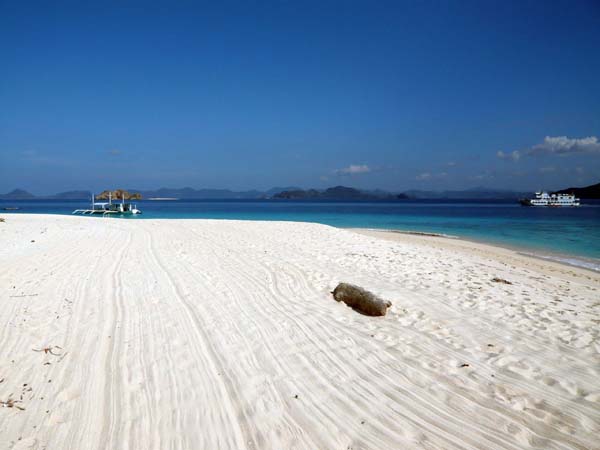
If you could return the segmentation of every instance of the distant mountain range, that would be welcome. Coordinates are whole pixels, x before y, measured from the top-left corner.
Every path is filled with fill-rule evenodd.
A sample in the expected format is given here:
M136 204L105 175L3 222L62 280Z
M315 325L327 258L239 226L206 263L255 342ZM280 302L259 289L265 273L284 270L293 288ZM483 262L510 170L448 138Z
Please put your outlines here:
M290 186L292 187L275 187L265 191L252 190L246 191L235 191L224 189L194 189L189 187L179 188L162 188L155 190L126 189L125 191L135 193L140 193L143 199L158 198L197 199L267 199L280 192L288 190L296 190L301 188ZM6 194L0 194L0 199L9 200L48 199L70 200L89 199L91 195L91 191L70 191L49 195L37 196L21 189L16 189ZM104 198L101 193L95 193L100 198Z
M37 198L34 195L24 190L20 189L16 189L6 194L0 194L0 199L15 200L24 200Z
M313 189L305 190L298 189L292 190L288 190L278 193L273 196L274 199L291 199L300 200L305 199L328 200L396 200L409 198L404 194L394 194L382 191L361 191L353 188L341 186L337 186L323 190L317 190Z
M265 191L252 190L246 191L234 191L226 189L195 189L188 187L183 188L161 188L157 190L140 190L130 189L131 192L139 192L144 199L155 198L199 199L263 199L270 198L277 193L288 190L295 190L300 188L294 187L275 187Z
M60 199L64 200L77 199L87 199L91 196L89 191L70 191L64 192L57 194L45 196L36 196L24 190L20 189L16 189L6 194L0 194L0 199L5 200L22 200L45 199Z
M422 199L476 199L480 200L491 199L519 199L525 197L530 196L532 192L524 192L505 190L492 189L481 187L478 187L465 190L428 191L418 190L411 190L404 192L409 198Z
M363 190L342 186L336 186L324 190L312 189L303 190L297 187L277 187L264 191L255 190L241 191L235 191L224 189L194 189L189 187L179 188L162 188L155 190L148 190L126 189L133 193L140 193L143 199L160 198L173 198L185 200L196 199L241 199L248 200L252 199L343 200L391 200L414 199L491 199L516 199L531 196L532 192L519 192L507 190L499 190L480 187L464 190L435 191L413 190L402 192L391 192L380 190ZM81 190L62 192L54 195L36 196L22 189L16 189L6 194L0 194L0 200L23 200L44 199L77 200L89 199L91 192ZM584 199L600 199L600 183L580 188L574 187L557 191L561 193L573 193L578 197Z
M363 191L351 188L340 186L322 190L313 189L305 190L284 191L273 196L273 198L286 199L316 199L339 200L393 200L416 199L447 199L451 200L468 199L476 200L495 199L517 199L530 196L531 192L519 192L503 190L495 190L484 188L476 188L459 191L433 191L411 190L400 193L395 193L378 190L372 191Z

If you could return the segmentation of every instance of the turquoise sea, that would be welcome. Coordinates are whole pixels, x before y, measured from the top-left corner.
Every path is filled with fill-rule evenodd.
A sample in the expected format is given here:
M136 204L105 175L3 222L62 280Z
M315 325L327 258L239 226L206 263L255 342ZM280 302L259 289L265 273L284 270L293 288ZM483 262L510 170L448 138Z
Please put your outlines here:
M438 233L497 244L587 267L600 271L600 201L590 201L578 208L527 208L510 201L404 201L391 203L385 202L312 202L257 200L201 200L189 201L141 201L136 203L144 214L127 219L132 220L175 218L196 218L301 221L321 223L344 228L370 228ZM0 212L59 214L70 214L75 208L86 208L90 202L42 200L18 201L0 200ZM19 211L1 211L6 207L19 207Z

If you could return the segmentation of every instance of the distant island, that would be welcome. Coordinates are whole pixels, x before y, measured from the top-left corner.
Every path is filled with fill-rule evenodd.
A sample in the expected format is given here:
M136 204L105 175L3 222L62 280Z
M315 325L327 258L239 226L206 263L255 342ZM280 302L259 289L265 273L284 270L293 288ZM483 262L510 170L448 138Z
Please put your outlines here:
M163 198L187 200L190 199L217 199L230 200L235 199L244 200L267 199L271 198L276 194L288 190L301 189L292 185L287 187L274 187L265 191L255 190L239 191L235 191L227 189L195 189L190 187L178 188L162 188L155 190L139 190L143 197L147 199L152 198Z
M274 195L273 199L281 199L306 200L310 199L323 200L396 200L409 198L404 194L393 194L381 191L377 192L371 192L363 191L348 187L341 186L337 186L322 190L311 189L307 190L294 190L284 191Z
M581 199L600 199L600 183L596 184L581 188L573 187L554 192L556 193L567 194L572 194Z
M420 190L409 190L402 192L392 192L381 190L364 190L343 186L337 186L324 189L304 189L297 187L275 187L265 191L256 190L240 191L234 191L226 189L195 189L190 187L178 188L162 188L155 190L119 189L112 191L112 198L121 200L121 193L125 193L125 200L154 199L211 200L265 200L269 199L280 200L340 200L344 201L361 200L385 200L392 201L409 199L456 200L516 200L520 198L532 196L532 192L522 192L507 190L492 189L481 187L464 190L430 191ZM0 195L0 200L32 200L39 199L68 200L89 200L91 195L89 191L77 190L62 192L57 194L37 196L22 189L16 189L8 193ZM594 185L583 187L572 187L553 192L560 193L572 193L582 199L600 199L600 182ZM96 196L97 200L108 199L108 191L104 191Z
M530 196L531 192L505 190L497 189L491 189L483 187L470 188L472 189L460 190L430 191L416 190L409 190L404 192L409 198L418 199L441 200L517 200L524 197Z
M226 189L195 189L190 187L178 188L161 188L156 190L122 189L127 192L134 192L140 195L144 199L176 199L180 200L221 199L225 200L238 199L242 200L249 199L267 199L271 198L276 194L283 191L301 189L290 185L289 187L275 187L265 191L254 190L242 191L234 191ZM5 200L25 200L44 199L67 200L89 200L92 193L89 191L70 191L49 195L35 195L22 189L16 189L6 194L0 194L0 199ZM102 199L109 191L105 191L100 194L96 198Z
M14 190L6 194L0 194L0 199L13 200L25 200L34 199L37 197L32 194L24 190L20 189L14 189Z

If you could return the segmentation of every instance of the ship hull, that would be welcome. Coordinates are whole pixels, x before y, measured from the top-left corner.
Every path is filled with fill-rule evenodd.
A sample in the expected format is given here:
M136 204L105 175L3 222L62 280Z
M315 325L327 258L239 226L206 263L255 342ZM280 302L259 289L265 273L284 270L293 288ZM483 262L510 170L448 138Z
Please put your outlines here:
M576 207L580 206L580 201L572 194L549 194L546 192L536 192L535 198L524 198L519 200L520 204L524 206L547 207Z

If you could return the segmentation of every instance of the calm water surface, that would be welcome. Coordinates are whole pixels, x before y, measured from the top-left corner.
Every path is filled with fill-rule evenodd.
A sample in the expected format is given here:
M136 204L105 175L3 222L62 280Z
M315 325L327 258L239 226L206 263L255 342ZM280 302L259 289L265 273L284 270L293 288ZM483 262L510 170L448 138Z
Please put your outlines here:
M600 269L600 201L590 201L579 208L525 208L513 202L450 201L407 201L391 203L377 202L307 202L285 201L231 201L200 200L196 201L141 201L137 203L143 214L129 219L134 220L174 218L196 218L299 221L322 223L338 227L353 227L423 231L440 233L519 248L524 251L540 252L559 257L575 256ZM74 209L88 207L89 201L12 201L0 200L0 209L6 207L20 207L19 213L70 214Z

